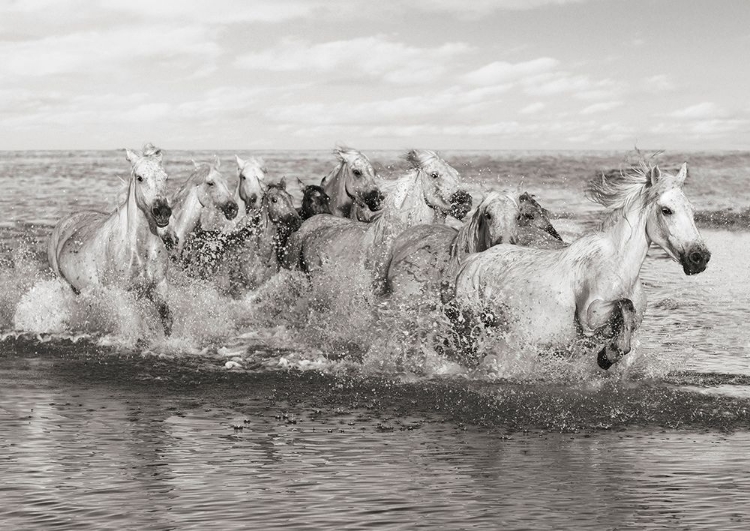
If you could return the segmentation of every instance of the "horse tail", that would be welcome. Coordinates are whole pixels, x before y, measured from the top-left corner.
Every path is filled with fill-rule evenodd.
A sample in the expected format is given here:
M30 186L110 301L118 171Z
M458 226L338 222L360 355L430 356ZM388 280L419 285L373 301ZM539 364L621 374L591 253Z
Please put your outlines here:
M57 224L48 238L47 249L47 256L50 267L56 275L62 277L58 260L58 251L60 235L60 223Z

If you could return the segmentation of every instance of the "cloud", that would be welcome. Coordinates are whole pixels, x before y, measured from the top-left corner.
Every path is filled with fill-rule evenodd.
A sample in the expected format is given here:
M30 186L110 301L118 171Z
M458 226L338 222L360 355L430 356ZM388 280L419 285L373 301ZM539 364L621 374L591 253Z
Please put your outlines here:
M501 61L497 61L486 65L463 76L463 80L470 84L484 86L513 82L530 75L535 75L552 70L560 63L556 60L548 57L543 57L524 62L512 63Z
M541 102L537 102L528 105L518 111L521 114L535 114L539 112L545 108L547 105Z
M284 40L279 46L259 52L242 55L233 62L237 68L283 72L291 72L302 71L377 78L396 84L406 84L426 82L434 80L446 70L445 64L470 51L471 47L463 43L449 43L433 48L420 48L392 41L381 35L348 40L332 41L315 44L306 41L294 39Z
M652 92L666 92L675 90L675 86L668 76L663 74L659 74L645 79L643 87Z
M720 118L726 115L725 111L719 106L713 102L704 102L670 113L670 117L689 119L703 119Z
M124 27L106 31L84 31L61 36L50 36L33 40L0 42L0 61L7 76L38 77L59 74L77 73L99 75L105 72L118 71L122 64L148 60L169 62L178 57L197 61L215 59L222 51L205 28L155 26Z
M583 109L581 112L582 115L595 114L593 113L603 112L619 107L623 105L623 101L612 101L608 102L602 102L593 104Z
M410 5L422 11L454 14L462 18L475 18L501 11L512 11L531 10L547 6L558 6L582 3L590 0L473 0L469 2L465 0L411 0Z

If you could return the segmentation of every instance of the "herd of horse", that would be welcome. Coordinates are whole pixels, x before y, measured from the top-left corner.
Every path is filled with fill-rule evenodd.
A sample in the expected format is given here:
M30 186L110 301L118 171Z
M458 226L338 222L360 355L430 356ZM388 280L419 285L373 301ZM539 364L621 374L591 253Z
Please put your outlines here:
M605 371L631 350L631 337L642 321L647 303L639 275L651 243L660 247L690 275L704 271L711 256L696 227L692 207L683 190L688 168L686 163L673 175L642 159L635 167L604 173L588 186L588 197L609 210L599 228L566 244L550 222L548 213L529 193L488 192L475 207L472 195L464 188L459 172L432 150L410 150L405 157L409 169L397 180L381 180L366 155L352 148L335 148L336 166L317 186L300 183L304 195L297 209L284 178L272 183L262 158L237 158L237 185L233 193L217 159L210 163L197 163L178 193L169 198L161 150L147 143L141 151L125 150L131 168L127 199L111 213L77 212L62 219L53 230L48 243L49 266L78 293L111 285L130 290L154 303L167 336L171 333L173 316L167 301L169 264L184 268L191 275L215 281L218 289L236 297L258 288L283 268L301 270L315 283L317 276L343 270L361 272L364 285L378 298L402 298L441 308L453 323L454 333L469 338L476 326L492 327L542 348L568 349L577 344L596 353L597 364Z

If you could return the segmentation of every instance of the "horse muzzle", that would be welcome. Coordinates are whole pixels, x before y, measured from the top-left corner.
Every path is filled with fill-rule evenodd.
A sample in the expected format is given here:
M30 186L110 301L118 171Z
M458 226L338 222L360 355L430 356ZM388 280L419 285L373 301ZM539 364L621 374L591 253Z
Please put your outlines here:
M157 199L155 203L151 210L151 213L155 222L157 226L161 228L166 227L169 223L171 217L172 211L166 200L162 199Z
M464 190L459 190L451 195L449 202L450 206L449 214L458 220L463 220L472 207L472 196Z
M287 213L277 218L271 218L271 221L279 226L282 231L289 233L297 231L300 227L303 221L299 214L295 211L292 213Z
M381 209L383 205L384 200L384 196L377 188L370 191L363 195L362 199L365 205L372 211L377 211Z
M221 206L221 209L224 214L227 220L231 220L235 218L238 212L238 206L236 202L232 201L229 201Z
M258 207L258 195L254 193L247 198L243 198L245 205L246 214L252 210Z
M710 251L702 244L693 246L681 254L680 255L680 261L683 267L684 273L687 275L693 275L703 272L706 268L711 256Z

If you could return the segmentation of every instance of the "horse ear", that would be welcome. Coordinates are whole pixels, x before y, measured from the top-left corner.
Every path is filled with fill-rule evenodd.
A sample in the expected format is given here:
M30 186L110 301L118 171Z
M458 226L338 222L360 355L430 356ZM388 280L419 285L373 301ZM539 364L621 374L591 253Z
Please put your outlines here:
M241 169L244 167L245 163L246 162L237 155L235 155L236 160L238 168Z
M131 164L135 164L135 162L141 157L137 154L138 153L126 148L126 158Z
M193 162L194 168L194 169L198 169L199 165L199 163L198 163L193 159L191 159L192 164Z
M221 162L217 155L214 155L215 168L218 169L219 169Z
M406 156L406 160L415 168L419 168L420 165L417 152L415 149L412 149L407 152Z
M650 185L655 186L659 180L661 176L661 172L657 165L650 169L649 177Z
M303 182L299 177L296 177L297 181L302 191L303 190L307 187L306 186Z
M676 175L676 180L679 187L683 186L686 179L688 175L688 167L686 161L681 167L677 176Z
M284 176L282 176L280 180L278 185L281 189L286 190L286 177Z

